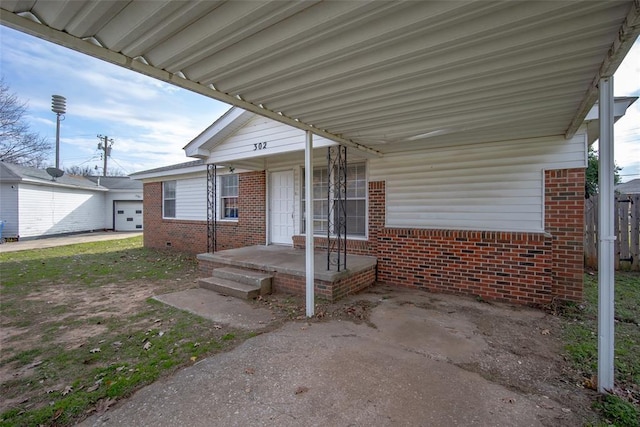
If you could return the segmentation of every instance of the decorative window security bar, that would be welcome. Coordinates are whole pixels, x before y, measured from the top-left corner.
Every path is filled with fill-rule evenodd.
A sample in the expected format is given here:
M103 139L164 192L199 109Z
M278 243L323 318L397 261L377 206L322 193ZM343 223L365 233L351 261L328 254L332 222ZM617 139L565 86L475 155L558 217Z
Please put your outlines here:
M207 252L212 253L217 252L216 231L217 194L217 179L216 164L208 164L207 167Z
M327 217L328 221L327 232L327 270L331 270L331 265L336 265L338 271L342 269L346 269L347 241L347 212L346 208L347 202L347 151L346 146L338 145L328 147L327 157L328 165Z

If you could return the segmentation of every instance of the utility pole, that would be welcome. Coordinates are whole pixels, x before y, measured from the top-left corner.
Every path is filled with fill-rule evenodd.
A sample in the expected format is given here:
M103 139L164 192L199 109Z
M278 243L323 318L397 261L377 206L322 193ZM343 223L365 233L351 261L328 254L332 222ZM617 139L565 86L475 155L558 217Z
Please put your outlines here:
M98 134L97 137L101 142L98 145L98 149L104 151L103 156L103 176L107 177L107 159L111 153L111 149L114 143L114 140L102 135Z

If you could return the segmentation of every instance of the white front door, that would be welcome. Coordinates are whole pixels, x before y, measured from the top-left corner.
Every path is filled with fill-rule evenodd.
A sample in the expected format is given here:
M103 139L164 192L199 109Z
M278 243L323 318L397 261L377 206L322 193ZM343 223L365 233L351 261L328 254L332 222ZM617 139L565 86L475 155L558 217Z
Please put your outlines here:
M294 176L293 171L284 171L280 172L271 172L270 177L270 209L269 213L270 227L270 239L272 244L283 244L292 245L292 237L294 233Z

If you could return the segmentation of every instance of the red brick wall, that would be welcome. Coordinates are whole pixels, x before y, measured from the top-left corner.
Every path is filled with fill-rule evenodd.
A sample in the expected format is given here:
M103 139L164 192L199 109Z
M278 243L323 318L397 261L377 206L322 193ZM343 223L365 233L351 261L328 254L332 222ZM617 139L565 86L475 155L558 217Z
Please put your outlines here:
M238 221L217 221L217 249L221 250L239 247L264 244L266 239L266 219L265 208L266 202L265 171L260 171L239 174L239 216ZM194 254L207 252L207 238L206 221L167 219L162 219L162 182L144 184L144 226L147 231L144 235L144 247L159 248L171 247L177 250Z
M365 240L363 239L349 239L347 242L347 254L364 255L373 255L376 253L372 248L372 239ZM306 239L304 235L293 236L293 248L305 250L305 243ZM327 246L328 246L326 237L316 237L314 239L314 247L317 249L326 250Z
M469 231L452 230L398 229L387 228L380 231L378 245L378 281L394 285L440 292L476 295L486 299L508 301L529 304L543 304L551 301L551 278L548 273L551 255L551 240L543 234Z
M582 294L584 169L546 171L545 176L545 221L547 233L488 232L456 230L404 229L385 228L385 182L369 182L369 231L368 241L352 240L347 246L350 253L376 256L378 260L378 281L398 286L425 289L440 292L471 294L488 299L530 304L547 304L554 298L562 300L581 300ZM304 247L305 236L294 236L295 247ZM315 247L326 247L326 238L315 238Z
M566 169L560 170L545 171L545 229L553 238L552 270L553 283L552 294L561 300L581 301L583 293L584 233L584 197L585 169Z

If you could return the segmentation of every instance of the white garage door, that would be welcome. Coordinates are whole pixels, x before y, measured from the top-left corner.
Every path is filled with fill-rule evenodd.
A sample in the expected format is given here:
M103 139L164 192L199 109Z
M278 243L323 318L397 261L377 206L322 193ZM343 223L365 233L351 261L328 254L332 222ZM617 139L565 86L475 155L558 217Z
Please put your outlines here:
M115 216L115 220L114 231L142 231L143 227L143 202L139 201L116 201L114 206Z

